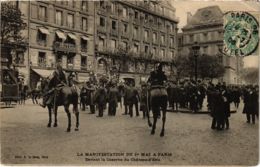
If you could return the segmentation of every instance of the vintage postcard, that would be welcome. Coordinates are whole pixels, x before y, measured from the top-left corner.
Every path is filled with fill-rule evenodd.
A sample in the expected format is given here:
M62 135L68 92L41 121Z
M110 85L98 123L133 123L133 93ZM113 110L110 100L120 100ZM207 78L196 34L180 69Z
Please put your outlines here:
M146 166L159 165L177 166L181 165L190 166L254 166L259 164L259 38L260 4L257 0L247 1L137 0L98 0L92 1L82 0L20 1L1 1L1 32L0 123L1 165L34 165L106 166L110 165L125 166Z

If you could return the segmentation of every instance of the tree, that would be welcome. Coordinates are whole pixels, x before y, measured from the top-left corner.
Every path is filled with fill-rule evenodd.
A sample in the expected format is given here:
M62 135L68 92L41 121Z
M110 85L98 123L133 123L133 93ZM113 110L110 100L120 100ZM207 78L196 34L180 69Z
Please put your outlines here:
M249 68L244 68L242 72L241 76L245 81L247 84L257 84L259 81L259 71L258 67L256 68L257 67L253 67Z
M9 62L12 59L10 54L11 50L16 50L14 49L20 48L25 50L26 46L25 40L21 33L21 31L25 29L26 27L26 22L25 24L21 17L23 15L22 14L18 7L13 3L15 2L1 2L1 49L7 49Z
M207 78L213 79L214 78L218 78L223 76L225 72L225 69L223 65L221 60L220 60L218 56L208 55L202 55L198 57L198 74L202 79Z
M201 55L197 57L197 68L198 76L203 79L206 78L210 78L210 79L222 77L224 75L225 69L222 63L217 56ZM180 56L174 61L174 65L176 69L178 79L182 77L192 77L196 74L194 73L195 69L195 57L191 55L192 56Z

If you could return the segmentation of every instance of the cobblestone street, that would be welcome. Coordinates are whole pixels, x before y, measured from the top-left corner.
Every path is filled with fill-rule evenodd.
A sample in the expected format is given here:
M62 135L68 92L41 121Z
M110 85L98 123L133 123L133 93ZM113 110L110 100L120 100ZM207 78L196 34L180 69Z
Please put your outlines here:
M152 137L146 121L141 116L131 118L122 114L122 110L118 111L116 117L107 116L107 110L103 118L98 118L94 115L88 114L90 111L80 111L80 131L65 132L67 125L67 118L63 108L59 108L58 115L58 128L47 128L48 118L47 109L44 109L27 101L25 105L18 105L14 108L9 108L1 109L1 147L2 163L7 164L51 164L55 165L59 164L74 165L81 164L86 165L99 164L114 165L119 163L123 165L195 165L257 165L258 161L258 122L254 125L246 123L245 115L242 114L242 105L237 113L231 115L230 120L230 130L216 131L210 129L211 122L211 118L208 114L167 113L165 137L160 137L161 119L157 124L156 134ZM85 156L85 153L125 153L137 154L135 157L129 156L130 161L121 161L120 156L114 157L107 156L106 161L102 161L96 156ZM156 153L156 159L149 161L138 161L133 158L146 158L140 153L147 153L146 159L150 154ZM74 129L75 123L74 115L72 115L72 129ZM162 156L161 153L168 153Z

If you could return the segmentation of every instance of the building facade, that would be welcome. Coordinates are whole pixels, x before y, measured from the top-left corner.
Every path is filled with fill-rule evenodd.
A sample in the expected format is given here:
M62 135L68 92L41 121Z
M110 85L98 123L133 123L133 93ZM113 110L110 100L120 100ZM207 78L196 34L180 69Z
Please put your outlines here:
M168 2L158 1L95 1L95 28L96 32L95 37L95 52L96 50L95 69L97 75L105 74L111 77L116 77L120 80L128 78L133 79L138 84L143 78L147 78L150 72L154 69L154 65L159 62L164 63L164 67L167 72L167 75L171 75L170 72L172 69L172 62L177 53L177 24L178 22L175 16L175 10Z
M228 83L233 84L240 84L242 81L240 77L240 72L243 66L243 61L241 57L235 57L225 56L222 51L223 50L224 28L223 26L224 22L223 18L224 14L218 6L211 6L199 9L193 16L189 13L187 13L187 25L182 28L182 33L178 34L178 48L179 56L187 56L191 54L191 48L196 41L200 46L200 55L207 54L205 55L219 56L225 68L225 73L223 77L218 79L219 81Z
M18 52L13 55L19 58L16 60L15 65L24 76L26 81L31 87L35 86L40 77L46 77L51 74L55 68L57 63L61 63L65 71L69 73L71 72L75 72L78 80L81 81L86 80L93 67L92 64L94 56L94 29L93 25L94 19L94 4L87 1L17 1L17 5L23 14L23 18L28 27L21 33L27 38L28 44L28 49L24 52Z
M33 88L40 77L46 77L52 74L58 62L61 63L66 72L76 72L78 81L87 81L90 75L95 73L97 77L104 76L111 78L115 77L119 80L126 78L131 79L138 84L142 79L146 79L153 69L155 64L160 62L164 64L164 70L167 71L167 75L170 76L173 69L173 59L177 54L177 25L178 21L175 16L175 8L167 1L96 1L60 1L13 1L19 8L23 15L23 20L28 25L22 33L26 38L28 45L26 51L15 51L12 56L16 58L14 64L25 78L25 82Z

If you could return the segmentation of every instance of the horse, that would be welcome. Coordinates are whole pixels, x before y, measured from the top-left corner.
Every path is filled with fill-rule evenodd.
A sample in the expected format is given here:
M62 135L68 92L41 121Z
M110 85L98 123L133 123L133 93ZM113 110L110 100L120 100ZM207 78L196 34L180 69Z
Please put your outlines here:
M46 81L44 85L43 86L43 93L44 91L43 97L44 99L42 100L46 100L48 97L50 93L54 93L54 99L52 104L49 104L47 105L49 117L49 121L47 125L47 127L51 127L52 119L52 110L53 108L54 116L54 122L53 126L56 127L58 126L57 121L57 111L59 106L64 106L65 111L67 115L68 121L68 126L66 131L69 132L71 131L71 114L69 110L69 107L71 103L73 106L73 111L75 115L76 119L76 124L75 131L78 131L79 129L79 119L78 100L79 96L75 87L70 87L67 85L62 85L64 86L54 88L54 90L49 88L49 81Z
M148 111L147 109L148 126L151 127L152 125L151 135L154 135L155 133L156 126L157 120L160 114L160 110L162 110L162 127L160 135L162 137L164 136L166 117L166 113L168 98L167 92L165 87L163 86L151 86L150 91L148 89L147 95L148 93L147 104L149 107ZM149 113L150 109L152 110L153 114L153 124L151 123Z

